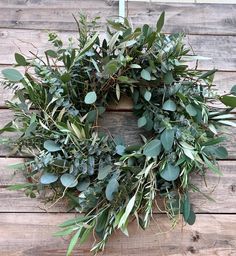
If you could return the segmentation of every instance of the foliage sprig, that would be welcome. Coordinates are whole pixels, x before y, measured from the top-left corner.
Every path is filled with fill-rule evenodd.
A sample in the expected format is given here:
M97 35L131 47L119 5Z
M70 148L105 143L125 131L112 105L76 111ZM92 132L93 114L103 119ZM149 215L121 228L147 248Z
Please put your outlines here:
M235 116L229 112L236 106L236 90L234 86L229 94L221 96L214 90L213 77L216 70L204 72L189 68L187 62L204 59L203 57L193 55L183 42L184 35L180 33L168 35L161 33L164 17L164 12L157 22L156 28L152 28L146 24L134 29L125 18L124 23L109 21L105 38L97 32L96 20L89 22L82 14L78 22L79 36L78 41L69 40L66 46L55 33L49 33L49 40L52 44L52 48L46 50L43 57L34 53L31 58L15 53L16 65L25 68L24 74L11 68L2 71L4 78L3 84L14 91L14 101L7 101L7 105L14 113L14 119L2 128L0 132L17 132L21 134L12 143L15 153L26 153L32 156L23 166L32 182L22 185L15 185L11 189L24 189L29 196L35 197L37 192L50 189L47 199L55 202L64 197L70 200L71 208L83 214L60 225L62 229L55 235L60 236L73 234L66 255L70 255L77 242L82 243L93 233L99 240L91 250L95 252L103 250L110 235L118 228L128 236L128 224L134 217L139 226L144 229L148 227L153 215L154 208L161 209L166 212L175 226L181 213L186 223L192 225L196 217L189 200L189 192L200 190L191 182L191 175L195 173L204 179L207 169L221 175L216 160L227 158L227 150L219 144L224 140L221 130L223 125L236 125L232 120ZM146 137L142 136L142 142L135 145L128 145L120 138L116 138L98 125L98 121L103 115L110 103L118 103L123 94L133 99L133 112L137 117L137 126L148 131ZM221 109L212 104L219 101L225 104L227 108ZM161 206L157 202L156 197L162 198Z

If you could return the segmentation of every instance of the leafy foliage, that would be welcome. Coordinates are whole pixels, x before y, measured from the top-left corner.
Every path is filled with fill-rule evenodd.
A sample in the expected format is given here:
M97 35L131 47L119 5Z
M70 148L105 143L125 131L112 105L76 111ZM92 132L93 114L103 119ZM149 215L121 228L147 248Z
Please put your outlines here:
M18 53L15 54L17 65L25 68L24 75L15 69L6 69L2 71L4 78L3 84L14 91L14 100L6 103L14 113L14 119L3 127L0 132L17 132L21 134L16 141L11 141L15 152L26 152L34 157L25 166L28 177L33 177L34 185L16 186L11 189L25 189L28 195L33 195L38 191L50 188L54 195L50 199L56 201L63 197L69 198L72 208L85 215L67 221L61 225L62 230L55 235L60 236L74 234L69 245L67 255L70 255L77 242L83 243L92 232L100 239L91 250L95 252L103 250L108 239L115 229L119 229L128 236L128 224L131 216L135 216L139 225L144 229L149 225L157 195L162 198L169 217L175 222L181 212L185 221L192 225L196 218L187 194L193 187L190 181L190 174L195 173L204 177L207 168L220 175L215 159L227 157L227 150L218 144L223 141L220 130L222 125L236 125L232 120L235 116L229 113L235 105L235 85L229 95L220 96L212 89L215 70L206 72L189 69L186 62L203 58L192 55L183 42L184 35L180 34L165 35L161 32L164 22L164 12L156 23L156 28L152 28L146 24L142 27L133 29L126 18L123 23L108 21L107 36L103 40L96 31L97 25L95 20L89 23L85 16L81 15L80 22L76 20L79 31L78 43L70 39L66 47L55 33L49 34L49 40L52 44L52 48L45 51L45 56L34 55L29 59ZM142 136L144 143L140 145L126 145L122 140L113 138L110 133L102 132L96 124L110 102L119 102L121 95L127 95L133 99L133 112L138 118L137 126L146 129L149 133L147 138ZM218 109L207 103L220 101L229 107L224 110Z

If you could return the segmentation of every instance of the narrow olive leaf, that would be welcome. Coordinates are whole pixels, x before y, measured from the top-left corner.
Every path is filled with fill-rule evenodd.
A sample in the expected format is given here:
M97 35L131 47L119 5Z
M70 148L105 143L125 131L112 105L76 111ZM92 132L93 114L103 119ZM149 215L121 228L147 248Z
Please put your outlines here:
M120 88L119 84L116 84L116 94L117 100L120 100Z
M143 116L139 118L138 121L138 127L140 128L146 125L147 121L146 117L144 116Z
M218 123L220 123L224 125L229 126L236 127L236 122L235 121L223 120L218 120Z
M17 70L15 69L10 68L2 70L2 73L4 77L10 81L14 82L18 82L22 80L23 78L22 74Z
M186 112L191 116L196 116L197 114L197 112L193 105L189 104L186 106Z
M212 163L208 158L203 155L203 159L207 167L215 173L222 176L222 173L219 168Z
M156 24L156 32L158 32L159 33L162 29L164 24L165 16L165 12L163 11L160 16Z
M187 194L184 195L183 206L183 214L185 222L187 222L188 219L190 215L191 209L189 198Z
M88 93L87 93L84 99L84 102L87 104L92 104L96 102L97 98L96 92L92 91Z
M169 163L167 163L167 164L163 170L161 171L160 175L164 180L169 181L173 181L177 179L179 175L180 171L180 167L179 166L175 166Z
M64 228L77 225L80 223L82 223L88 220L94 216L90 215L91 216L85 216L81 215L77 217L72 219L67 220L60 224L59 225L60 228Z
M151 76L148 70L144 69L141 71L141 77L145 80L150 81L151 80Z
M116 42L117 42L119 35L120 37L121 31L117 31L112 37L109 42L109 48L112 50L114 47Z
M27 62L24 56L18 53L15 53L15 59L18 65L23 66L27 66Z
M72 238L68 247L67 251L66 256L71 256L71 254L73 250L77 243L80 236L81 231L81 227L75 234Z
M135 204L136 197L136 193L129 201L126 207L125 211L120 220L118 226L118 228L121 228L126 222L131 212L132 211Z
M236 98L235 96L231 96L225 95L226 96L222 96L219 98L221 102L227 106L234 108L236 107Z
M162 107L162 109L166 110L167 111L176 111L177 106L176 105L174 101L170 99L166 100L168 101L165 101Z
M157 139L155 139L151 141L145 145L143 152L144 155L148 157L156 157L160 154L162 146L161 148L161 141Z
M48 50L44 52L46 53L45 54L52 58L57 58L58 55L57 54L54 50Z
M200 79L204 79L214 74L217 70L218 69L214 69L209 71L208 71L202 74L199 78Z
M81 50L78 56L79 57L81 56L89 50L94 44L98 37L99 33L97 31L93 36L85 45Z
M101 214L98 217L96 222L96 226L95 229L97 233L98 231L98 233L103 231L105 228L105 226L107 222L109 210L109 208L104 210L103 210Z
M195 223L196 217L196 216L192 209L190 209L190 213L188 218L186 222L190 225L193 225Z
M70 188L75 187L77 186L78 182L74 175L67 173L63 174L60 178L60 180L63 186L66 187Z
M61 147L53 141L52 140L48 140L44 142L44 147L47 151L52 152L56 152L61 150Z
M47 173L47 172L43 174L40 179L41 184L47 185L55 182L58 180L58 175L57 175L53 173Z
M72 233L75 229L74 227L70 227L65 229L64 229L60 231L54 233L53 236L58 237L62 236L66 236Z
M163 146L166 151L170 151L172 147L174 141L175 131L172 129L165 129L161 134L160 139Z
M130 68L136 69L140 69L142 67L140 65L136 64L130 64Z
M119 184L116 178L111 178L107 185L105 193L106 193L106 197L108 201L112 201L114 197L114 193L118 191L119 185Z

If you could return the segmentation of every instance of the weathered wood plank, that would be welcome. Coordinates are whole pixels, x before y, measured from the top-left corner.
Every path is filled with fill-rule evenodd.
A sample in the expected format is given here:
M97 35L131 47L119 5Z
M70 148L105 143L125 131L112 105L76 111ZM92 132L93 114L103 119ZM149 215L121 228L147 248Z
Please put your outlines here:
M236 8L235 5L225 5L203 4L199 5L195 4L178 4L142 1L130 1L128 5L129 7L129 17L132 21L134 25L150 24L154 26L158 17L163 10L166 12L166 21L164 31L169 33L180 31L190 34L214 34L229 35L236 34L235 26L236 22L235 15ZM86 13L91 17L101 16L101 25L104 27L106 19L117 16L118 14L118 5L117 1L92 0L82 0L78 1L74 0L52 1L38 1L1 1L0 6L0 26L10 28L38 29L69 30L77 30L71 13L77 14L79 9Z
M140 138L139 134L145 134L145 132L137 127L137 119L132 112L108 112L101 117L99 125L107 128L113 136L123 135L124 139L127 144L136 144L140 142ZM236 143L235 128L231 127L225 127L221 129L225 132L228 139L224 144L225 144L229 152L229 159L236 159L236 149L235 145ZM1 127L10 121L13 115L11 111L6 109L1 109L0 112L1 123ZM12 153L8 145L0 145L0 156L7 156ZM5 133L1 136L6 138L9 137L13 138L17 135L13 133Z
M190 195L195 211L199 213L236 213L236 182L235 161L230 162L228 161L219 161L220 168L224 176L220 177L210 171L208 171L205 182L197 176L193 176L191 179L193 184L199 187L201 191L216 201L214 202L207 199L199 193L191 193ZM17 163L23 160L21 159L7 159L1 158L0 167L0 185L5 187L0 188L0 212L41 212L45 211L54 212L68 212L68 206L66 201L64 200L59 201L55 206L51 207L52 203L46 203L42 194L36 199L31 199L26 197L23 191L11 191L6 187L7 185L23 183L26 181L21 171L14 171L6 166L11 163ZM157 201L161 203L161 200Z
M214 87L219 93L220 94L228 93L233 85L236 84L236 72L222 72L218 71L220 72L216 72L215 76L214 83L216 86ZM13 96L13 94L12 90L5 88L2 87L0 91L0 108L3 108L5 105L5 101L7 100L11 100ZM124 109L128 110L132 109L132 107L130 103L131 102L126 100L121 104L119 104L119 109ZM9 66L0 66L0 71L6 68L9 68ZM25 72L23 71L25 70L17 68L22 72ZM113 108L117 109L117 107L113 106Z
M187 226L182 229L181 223L173 230L170 231L170 223L166 216L158 215L154 216L155 222L152 220L150 228L145 231L138 229L135 221L130 225L129 230L130 235L129 238L118 232L110 238L104 253L98 254L105 256L126 256L143 255L147 256L166 255L172 256L191 255L208 255L210 256L219 255L223 256L236 254L236 239L235 235L236 219L236 215L197 215L196 225L191 226ZM69 240L65 239L52 237L52 233L57 230L57 225L72 216L69 214L48 214L6 213L0 213L0 250L2 256L64 256ZM89 249L92 243L92 238L90 241L77 248L72 255L80 255L87 256L92 255Z
M208 57L212 59L199 62L198 68L201 69L208 70L214 68L221 70L232 71L236 71L236 37L231 36L190 35L186 37L186 43L190 44L193 48L196 54ZM39 53L41 53L47 49L52 47L47 41L47 33L44 31L29 30L15 29L0 29L0 64L8 64L15 63L14 57L14 53L19 51L19 49L24 53L29 56L29 51L38 52L34 47L38 49ZM72 37L76 38L77 34L74 32L60 32L59 35L62 39L65 42L68 37Z

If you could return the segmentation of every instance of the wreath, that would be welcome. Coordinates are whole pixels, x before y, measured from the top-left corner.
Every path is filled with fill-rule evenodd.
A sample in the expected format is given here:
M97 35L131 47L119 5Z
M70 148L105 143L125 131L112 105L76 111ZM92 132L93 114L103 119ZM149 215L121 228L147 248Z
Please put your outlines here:
M15 54L16 66L24 67L24 74L13 68L4 69L2 73L4 86L14 91L14 100L5 102L14 113L14 118L2 128L1 132L18 132L18 138L10 141L15 153L28 154L28 160L21 166L30 182L11 186L10 189L24 189L28 196L33 197L42 191L46 192L46 200L55 203L64 197L69 200L71 209L83 214L60 224L62 230L55 234L59 236L72 235L71 241L66 255L70 255L77 242L82 243L93 233L99 240L90 250L96 253L104 248L109 237L117 228L128 236L128 223L134 219L141 228L147 228L152 217L154 209L166 212L174 225L179 221L181 214L186 223L192 225L196 218L189 199L189 191L201 191L192 183L191 176L194 173L204 179L207 169L221 175L216 159L227 158L227 151L220 143L225 139L222 135L222 125L236 125L231 119L235 116L229 112L236 106L236 85L232 88L230 94L220 95L214 90L213 77L216 70L204 72L188 67L188 62L204 58L193 54L183 43L184 35L180 33L168 35L161 32L164 22L164 13L162 13L153 29L147 24L134 29L127 19L122 22L108 21L106 35L96 32L99 27L95 19L90 22L81 14L77 22L79 32L77 41L71 38L64 44L55 33L49 33L49 40L52 44L51 48L45 51L43 55L33 52L30 58L19 53ZM133 113L137 118L137 125L140 129L141 141L134 145L127 145L121 136L115 137L107 131L106 127L100 127L99 121L110 104L118 103L124 94L133 100ZM228 107L223 109L215 106L217 101L223 103Z

